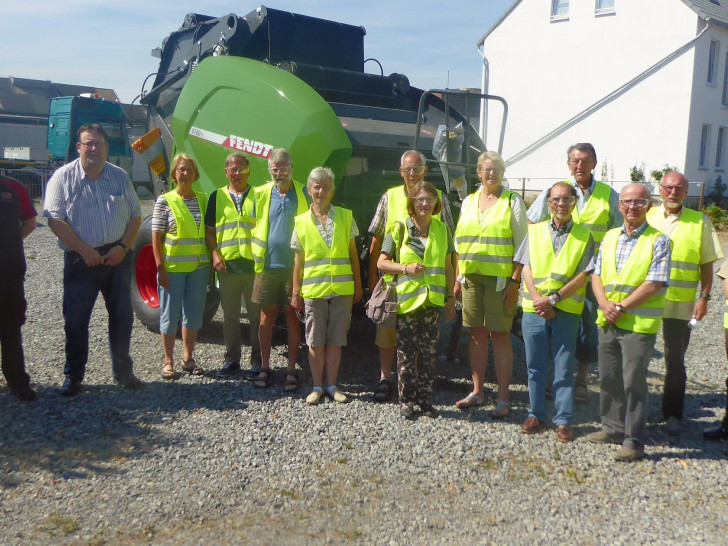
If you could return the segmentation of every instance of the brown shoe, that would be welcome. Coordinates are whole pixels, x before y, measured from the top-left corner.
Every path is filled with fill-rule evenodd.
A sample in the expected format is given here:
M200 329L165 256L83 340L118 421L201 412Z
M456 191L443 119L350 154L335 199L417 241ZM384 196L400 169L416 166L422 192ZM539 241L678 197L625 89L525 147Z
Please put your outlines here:
M541 431L542 423L536 418L531 416L527 418L521 426L521 431L526 434L535 434Z
M558 442L566 443L572 441L572 433L570 427L567 425L558 425L556 428L556 434Z

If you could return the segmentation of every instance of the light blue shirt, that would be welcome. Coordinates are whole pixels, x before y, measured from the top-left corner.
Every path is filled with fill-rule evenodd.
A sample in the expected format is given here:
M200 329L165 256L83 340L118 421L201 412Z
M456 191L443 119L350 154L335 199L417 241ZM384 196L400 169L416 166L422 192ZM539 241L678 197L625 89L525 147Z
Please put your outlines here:
M141 205L127 173L122 169L107 162L100 177L96 181L87 176L80 163L80 158L58 169L52 176L47 185L43 214L45 218L63 220L70 225L78 237L91 247L97 247L119 241L123 236L129 222L132 218L141 216ZM59 246L64 250L70 250L63 244L59 241Z

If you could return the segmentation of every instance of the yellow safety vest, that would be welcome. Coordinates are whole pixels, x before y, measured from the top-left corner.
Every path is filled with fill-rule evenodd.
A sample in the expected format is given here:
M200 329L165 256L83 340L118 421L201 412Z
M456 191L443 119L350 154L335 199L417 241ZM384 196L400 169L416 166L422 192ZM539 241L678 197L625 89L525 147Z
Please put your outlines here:
M675 302L694 302L700 276L700 257L703 221L701 213L684 207L679 220L670 238L672 243L670 278L666 296L667 300ZM664 220L663 207L650 209L647 215L647 220L656 230L662 230L662 225Z
M576 275L576 269L582 258L589 242L589 229L574 223L557 257L554 251L549 220L528 226L530 267L532 272L534 284L540 295L547 295L558 290L570 281ZM584 305L586 288L585 284L571 296L557 303L555 307L569 313L581 315ZM533 301L527 289L523 291L522 308L524 312L535 312Z
M183 273L195 271L199 264L210 262L205 243L205 234L204 217L207 205L207 194L200 192L195 192L201 215L199 227L181 196L174 190L163 194L175 218L177 235L166 233L164 239L164 263L166 272Z
M253 259L255 263L255 272L259 274L264 270L265 260L267 249L268 232L269 228L269 215L271 199L271 195L275 182L272 181L262 186L255 189L255 212L256 224L252 231L252 240L251 238ZM297 196L297 215L303 214L309 208L303 192L304 186L294 180L293 187Z
M588 228L591 232L595 242L595 249L597 251L608 229L610 212L610 200L611 189L608 185L601 182L596 182L595 188L585 206L580 213L575 207L572 216L574 222ZM565 179L564 183L571 183Z
M391 232L395 224L399 221L405 221L409 216L407 209L407 197L406 188L404 185L391 188L386 192L387 198L387 221L385 227L385 234ZM441 202L443 198L441 191L438 189L437 191ZM441 212L432 217L441 220Z
M251 260L253 259L251 244L251 231L255 225L255 220L253 216L254 189L252 187L242 204L241 210L239 214L228 188L219 188L216 193L216 224L215 228L217 248L225 260L233 260L241 257Z
M622 228L615 228L607 233L602 243L602 250L601 277L607 299L619 303L631 294L646 279L652 260L653 250L656 239L662 234L653 227L649 225L639 239L619 274L616 270L616 255L617 241ZM623 314L616 323L617 327L638 333L653 334L658 331L664 309L666 289L663 288L641 305ZM603 327L607 325L606 319L600 308L597 314L597 324Z
M513 235L510 224L512 215L510 204L511 192L504 188L492 215L493 220L481 229L479 218L479 199L481 191L480 189L465 199L456 229L457 248L459 263L459 272L465 274L476 273L484 275L502 277L510 276L513 271L513 262L514 248Z
M408 247L409 231L404 224L405 232L399 252L399 262L403 265L415 263L423 263L426 268L424 273L399 275L396 281L396 287L398 306L398 314L406 314L429 302L433 306L445 306L447 244L448 230L444 223L433 217L430 224L429 233L425 245L424 260ZM392 235L398 237L398 232ZM401 228L395 228L396 232Z
M296 217L295 224L299 240L303 249L304 258L303 269L303 279L301 289L301 296L306 299L324 298L332 294L341 295L354 295L354 277L349 252L349 248L352 220L352 210L331 206L335 211L333 233L331 248L327 246L309 211Z

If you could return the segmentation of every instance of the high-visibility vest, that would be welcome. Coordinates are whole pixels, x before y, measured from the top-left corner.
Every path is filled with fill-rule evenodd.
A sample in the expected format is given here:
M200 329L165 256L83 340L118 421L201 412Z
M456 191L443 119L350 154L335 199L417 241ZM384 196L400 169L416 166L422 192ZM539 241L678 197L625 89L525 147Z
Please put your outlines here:
M603 283L606 297L611 301L618 303L622 301L632 293L646 279L652 260L655 241L662 234L653 227L649 225L639 239L619 274L616 270L616 255L617 241L622 228L616 228L608 232L602 242L602 248L601 279ZM640 306L623 313L615 324L619 328L639 333L653 334L658 331L664 309L666 289L662 288ZM607 325L606 319L600 308L597 314L597 324L602 327Z
M387 198L387 221L385 227L385 234L390 232L398 221L405 221L409 216L407 209L407 191L405 186L398 186L390 189L386 192ZM431 217L441 220L441 212ZM442 202L442 193L438 188L437 193Z
M271 199L271 195L275 182L272 181L264 185L255 189L255 210L256 224L252 231L252 253L255 264L254 268L256 273L261 273L264 269L267 246L269 226L269 215ZM294 180L293 183L293 188L297 196L297 215L303 214L309 208L303 192L304 186Z
M666 296L667 300L675 302L694 302L700 276L700 257L703 222L702 214L691 209L683 208L680 218L670 237L672 244L670 278ZM657 207L648 211L647 220L656 230L661 230L664 219L663 207Z
M609 228L610 206L610 201L611 189L608 185L601 182L596 182L595 188L583 209L580 212L575 208L572 214L574 223L579 224L587 228L591 231L595 244L595 251L599 249L600 244ZM567 179L564 183L571 183Z
M554 253L549 220L528 226L530 266L535 287L540 295L548 295L564 286L575 276L577 267L585 253L589 240L590 234L589 229L574 223L557 257ZM584 306L586 283L571 296L558 302L555 307L569 313L581 315ZM522 308L524 312L535 312L534 303L527 289L523 291Z
M240 258L253 259L251 244L251 232L256 223L253 215L254 190L251 188L241 206L241 212L239 212L227 188L222 188L216 191L216 223L215 228L217 249L226 261Z
M447 244L448 230L444 223L433 217L430 224L429 233L425 245L424 261L407 245L409 238L409 231L404 224L405 232L399 252L399 263L405 265L416 263L423 263L426 268L425 273L399 275L396 281L396 287L398 306L398 314L406 314L416 309L429 301L432 305L441 307L445 305Z
M466 198L463 204L460 217L456 229L457 248L459 263L459 272L465 274L476 273L484 275L503 277L510 276L513 271L514 244L513 235L510 224L512 215L510 206L511 192L504 187L492 214L492 220L482 228L479 219L479 201L481 189Z
M331 206L335 210L332 243L330 249L327 245L308 211L295 218L296 231L303 250L304 259L303 268L303 278L301 288L301 296L306 299L324 298L334 293L338 295L354 295L354 277L349 252L349 248L352 220L352 210Z
M181 196L174 190L163 194L175 218L177 234L166 233L164 239L164 259L165 271L177 273L193 272L200 264L209 262L210 260L205 243L205 234L204 217L207 205L207 194L200 192L195 192L201 215L199 227Z

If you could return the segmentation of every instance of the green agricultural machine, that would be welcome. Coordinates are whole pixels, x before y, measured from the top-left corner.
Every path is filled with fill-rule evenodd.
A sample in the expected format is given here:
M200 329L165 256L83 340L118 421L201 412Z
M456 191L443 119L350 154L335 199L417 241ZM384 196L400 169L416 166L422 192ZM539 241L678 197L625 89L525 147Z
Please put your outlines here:
M181 28L171 33L152 54L161 60L150 91L142 91L140 102L149 108L149 128L155 130L162 145L145 146L149 161L156 160L155 194L167 190L169 164L175 153L184 152L194 157L200 169L199 189L208 193L227 184L224 174L224 158L234 150L246 154L251 163L250 183L255 186L268 182L267 158L272 148L285 147L293 156L294 178L304 183L313 167L329 166L338 178L334 203L352 209L361 233L365 233L381 195L392 186L403 184L397 169L403 151L416 148L426 155L430 169L428 179L445 192L456 206L475 181L475 159L486 147L469 121L477 116L481 101L493 99L502 103L501 143L507 109L503 98L456 91L424 91L411 86L406 76L396 73L385 76L377 60L364 58L364 28L267 8L262 6L242 17L232 14L217 18L188 13ZM132 288L135 313L148 328L157 329L159 315L154 264L148 218L134 247L135 279ZM208 292L207 320L213 316L219 302L213 281ZM367 61L378 64L380 74L364 73ZM366 273L366 241L361 237L362 271ZM454 180L459 181L460 193L455 192Z

